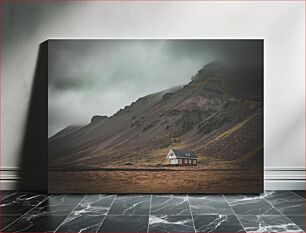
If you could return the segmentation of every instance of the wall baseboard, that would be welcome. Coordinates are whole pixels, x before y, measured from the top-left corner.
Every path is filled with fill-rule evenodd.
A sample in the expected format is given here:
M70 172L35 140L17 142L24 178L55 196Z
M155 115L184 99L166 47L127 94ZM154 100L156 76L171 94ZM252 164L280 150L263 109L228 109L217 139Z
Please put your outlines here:
M264 189L267 190L305 190L305 180L265 180L264 183Z
M265 190L305 190L305 168L301 167L266 167L264 171L264 186Z
M47 189L47 182L46 171L42 171L41 168L34 169L32 170L36 172L31 172L31 175L25 175L21 177L22 170L17 167L6 167L0 169L0 189L3 190L25 190L42 191L46 191Z
M305 190L305 173L306 169L301 167L300 168L294 167L274 167L270 168L265 168L264 173L264 190ZM22 180L26 180L26 187L22 187L22 189L37 191L46 191L46 180L42 179L43 175L42 176L43 172L41 172L37 169L36 173L35 178L29 177L21 179L19 175L20 169L16 167L6 167L0 169L0 189L5 190L14 190L19 189L21 184Z

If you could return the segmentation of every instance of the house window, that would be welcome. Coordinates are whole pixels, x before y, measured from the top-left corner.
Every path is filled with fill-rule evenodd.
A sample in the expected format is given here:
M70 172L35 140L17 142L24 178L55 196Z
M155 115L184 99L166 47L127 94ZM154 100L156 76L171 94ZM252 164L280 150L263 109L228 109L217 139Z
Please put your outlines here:
M196 160L193 160L193 164L196 164Z
M187 159L184 159L184 163L187 163Z
M181 164L182 164L182 160L180 159L178 159L178 163Z

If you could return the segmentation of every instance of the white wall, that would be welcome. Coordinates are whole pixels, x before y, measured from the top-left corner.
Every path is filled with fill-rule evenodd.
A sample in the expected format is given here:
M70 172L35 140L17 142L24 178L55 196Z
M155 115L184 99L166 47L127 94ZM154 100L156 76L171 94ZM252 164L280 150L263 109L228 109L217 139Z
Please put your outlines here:
M39 44L47 39L64 38L240 38L263 38L265 42L265 166L266 188L293 189L304 189L304 183L305 159L304 155L305 83L304 67L305 63L304 2L271 1L265 2L240 2L172 1L166 2L142 1L128 2L112 1L72 2L18 3L14 1L4 6L4 24L1 72L1 136L1 188L13 188L18 176L18 171L22 155L21 148L33 78L37 59Z

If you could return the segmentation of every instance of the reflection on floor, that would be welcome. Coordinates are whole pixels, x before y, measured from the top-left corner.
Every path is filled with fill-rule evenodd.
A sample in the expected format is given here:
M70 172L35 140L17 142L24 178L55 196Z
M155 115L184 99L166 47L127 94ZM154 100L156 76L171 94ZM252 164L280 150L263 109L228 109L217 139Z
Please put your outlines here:
M41 193L23 192L14 192L2 191L1 196L0 230L6 232L126 232L303 232L305 215L304 210L304 191L267 191L261 195L105 195L99 194L77 195L50 195Z

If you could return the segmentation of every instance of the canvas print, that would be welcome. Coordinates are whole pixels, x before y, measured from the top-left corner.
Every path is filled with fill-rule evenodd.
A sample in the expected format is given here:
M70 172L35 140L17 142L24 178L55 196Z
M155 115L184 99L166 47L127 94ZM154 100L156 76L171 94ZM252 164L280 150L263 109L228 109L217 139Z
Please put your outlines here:
M263 40L253 39L235 40L102 40L48 40L48 188L50 193L220 193L257 193L263 191Z

